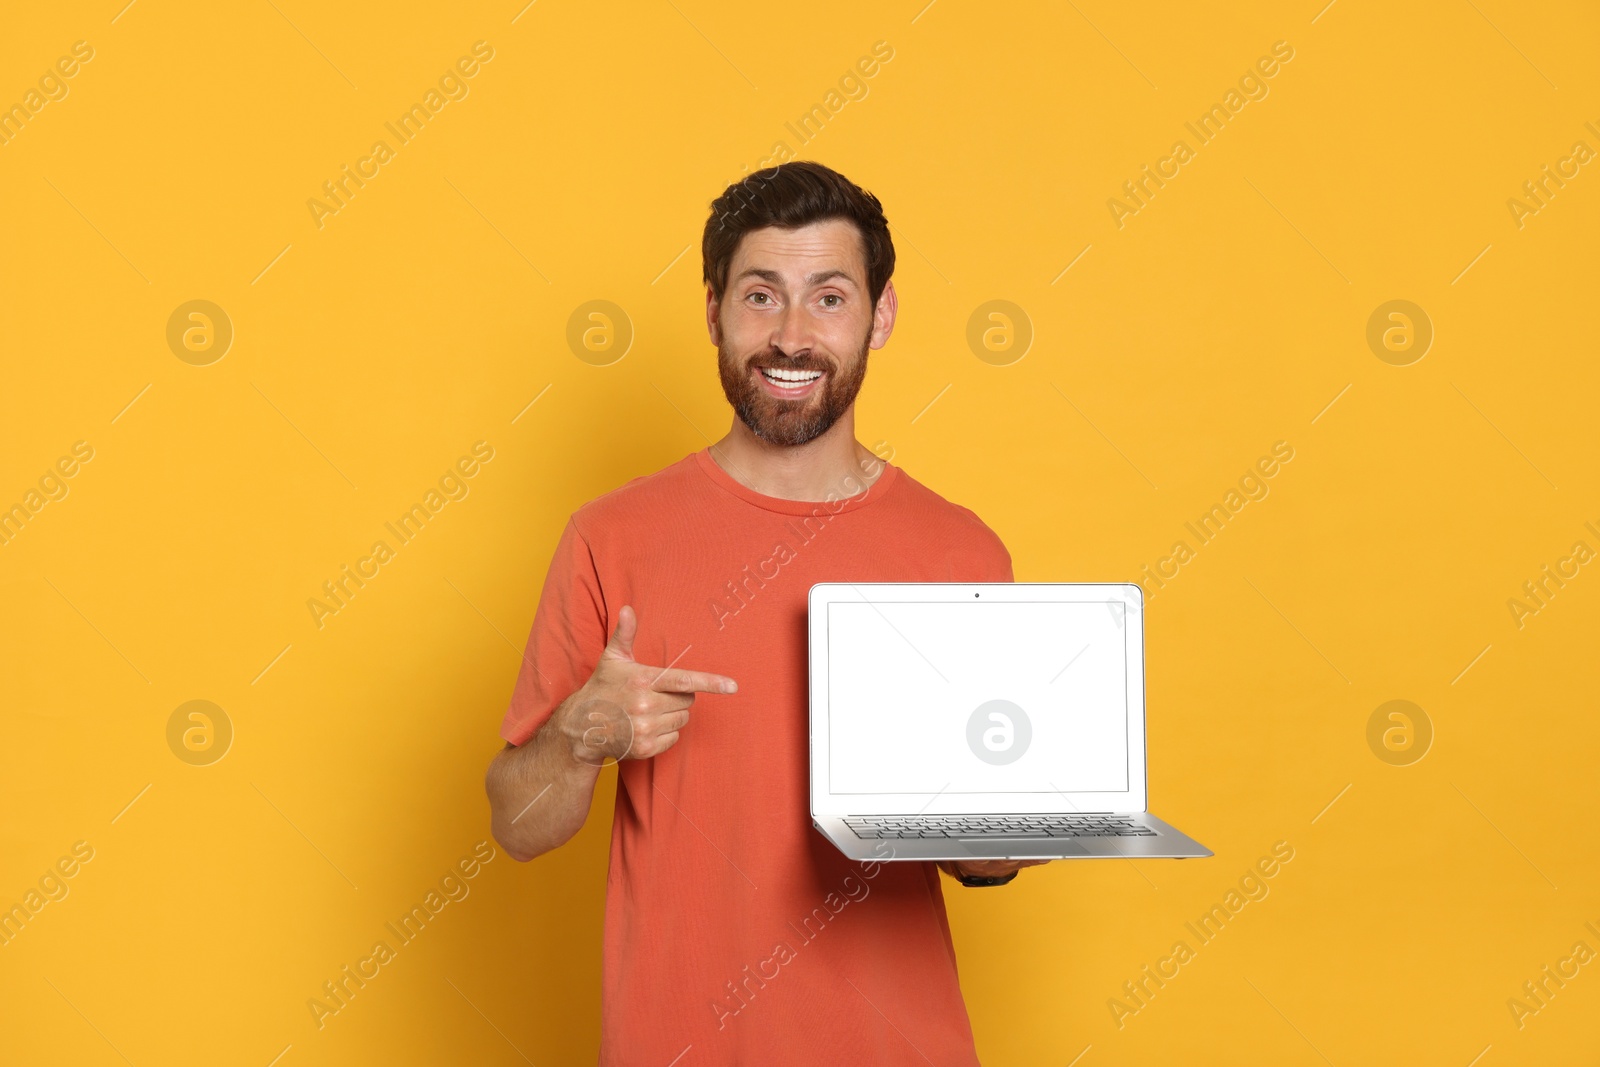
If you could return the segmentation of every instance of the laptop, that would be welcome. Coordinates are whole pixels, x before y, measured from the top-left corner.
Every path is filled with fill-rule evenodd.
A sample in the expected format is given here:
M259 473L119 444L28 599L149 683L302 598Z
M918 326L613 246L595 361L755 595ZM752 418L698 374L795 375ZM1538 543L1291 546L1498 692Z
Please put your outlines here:
M1205 857L1212 851L1147 811L1143 593L1136 583L849 583L814 584L809 591L810 805L814 826L847 857L859 860L927 860Z

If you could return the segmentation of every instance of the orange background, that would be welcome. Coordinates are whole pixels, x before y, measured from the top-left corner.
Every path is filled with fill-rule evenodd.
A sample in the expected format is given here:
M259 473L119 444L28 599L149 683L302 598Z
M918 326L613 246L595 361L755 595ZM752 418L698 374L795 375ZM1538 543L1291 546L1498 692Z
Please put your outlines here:
M698 242L710 199L776 148L831 164L883 198L899 250L900 320L858 403L859 437L1000 533L1022 580L1135 581L1185 539L1194 553L1149 603L1151 807L1217 851L1203 862L1054 863L999 891L947 889L964 987L985 1063L1561 1064L1600 1045L1600 969L1592 961L1520 1021L1507 1002L1582 942L1600 952L1594 692L1600 580L1588 561L1521 624L1507 603L1581 542L1600 550L1592 314L1600 177L1587 161L1532 214L1507 205L1581 143L1600 150L1599 17L1583 4L1231 5L829 3L779 11L701 0L623 4L215 5L111 2L27 6L0 36L0 102L26 108L0 145L1 261L0 507L25 509L1 550L0 908L52 888L0 952L0 1061L24 1063L582 1063L595 1056L603 879L614 771L578 840L525 866L498 855L321 1030L306 1005L489 835L481 783L555 540L574 507L721 436L730 420L704 329ZM494 456L320 628L306 607L481 440ZM1294 857L1135 1014L1110 1005L1281 840ZM480 41L493 52L320 228L308 205ZM1294 457L1204 546L1185 531L1281 440ZM1389 300L1412 301L1434 330L1426 353L1369 347L1368 318ZM1187 130L1281 41L1294 52L1206 145ZM178 357L167 323L194 299L219 307L234 336ZM570 347L568 318L592 299L616 304L624 353ZM1107 203L1181 139L1194 156L1132 215ZM969 320L989 300L1009 300L1026 351L969 344ZM1397 734L1369 746L1368 720L1391 699L1420 707L1432 744ZM186 748L179 707L199 699L220 710ZM94 54L58 83L45 77L82 40ZM93 451L68 479L46 475L79 441ZM827 118L804 145L788 127L816 104ZM845 78L880 40L893 52L869 77Z

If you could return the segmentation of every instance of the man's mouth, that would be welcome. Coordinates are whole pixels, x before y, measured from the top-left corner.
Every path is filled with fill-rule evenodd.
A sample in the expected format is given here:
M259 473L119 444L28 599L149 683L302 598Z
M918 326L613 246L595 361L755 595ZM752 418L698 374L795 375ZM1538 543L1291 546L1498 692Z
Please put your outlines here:
M800 398L810 394L824 376L825 372L820 370L798 370L764 367L757 367L769 394L788 399Z

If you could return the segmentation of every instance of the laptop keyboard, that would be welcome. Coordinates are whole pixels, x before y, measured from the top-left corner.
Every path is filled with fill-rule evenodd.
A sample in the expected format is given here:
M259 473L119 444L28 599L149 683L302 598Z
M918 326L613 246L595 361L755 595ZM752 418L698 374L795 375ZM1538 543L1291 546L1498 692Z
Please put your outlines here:
M1052 838L1158 836L1156 831L1136 823L1131 815L1091 814L1074 815L1053 814L1049 815L1017 815L881 816L847 817L842 821L861 839L956 838L979 837L990 838Z

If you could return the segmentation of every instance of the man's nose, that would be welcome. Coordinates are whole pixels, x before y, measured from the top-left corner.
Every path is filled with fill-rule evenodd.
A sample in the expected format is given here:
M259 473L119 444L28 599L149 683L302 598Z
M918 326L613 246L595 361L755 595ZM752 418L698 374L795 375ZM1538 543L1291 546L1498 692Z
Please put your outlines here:
M809 316L804 309L791 305L781 310L770 342L779 351L792 358L808 352L814 341L814 328Z

